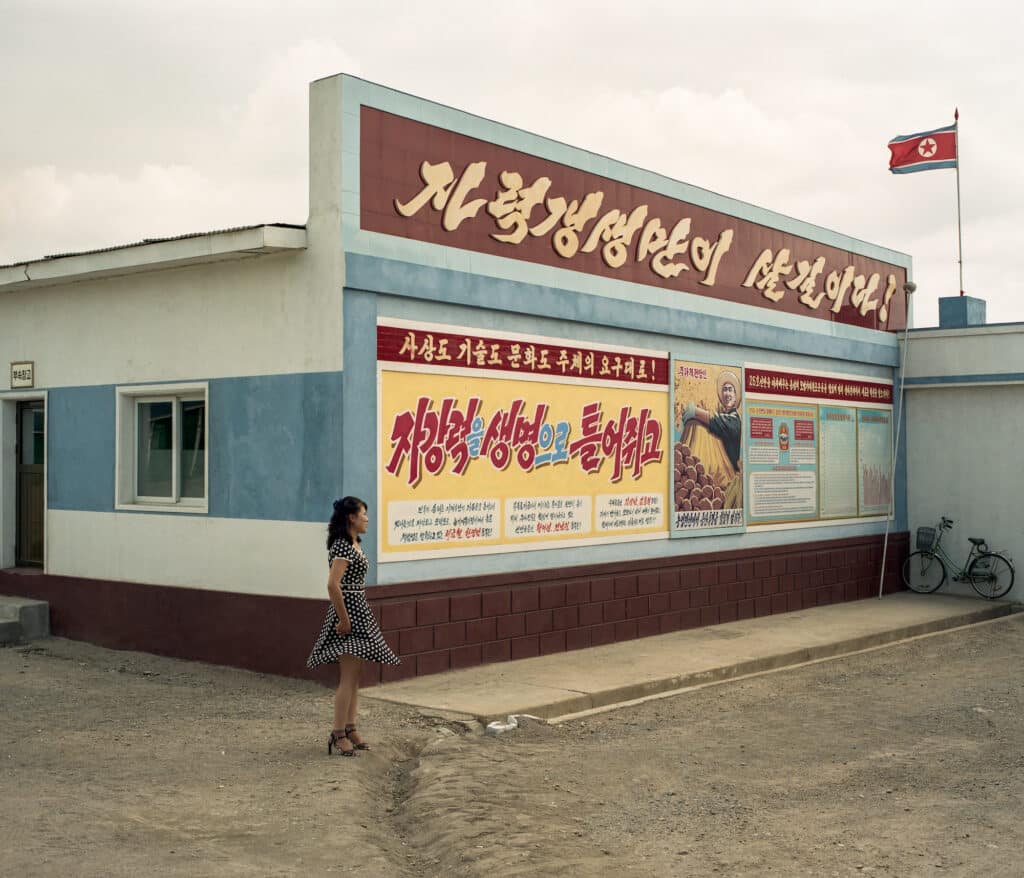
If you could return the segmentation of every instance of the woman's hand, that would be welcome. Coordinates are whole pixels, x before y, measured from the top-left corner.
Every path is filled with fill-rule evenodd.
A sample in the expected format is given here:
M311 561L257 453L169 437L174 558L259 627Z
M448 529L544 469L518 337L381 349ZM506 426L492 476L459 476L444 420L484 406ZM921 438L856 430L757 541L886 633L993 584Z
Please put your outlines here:
M338 622L335 627L336 632L340 635L348 635L351 631L351 621L346 613L344 617L340 617Z

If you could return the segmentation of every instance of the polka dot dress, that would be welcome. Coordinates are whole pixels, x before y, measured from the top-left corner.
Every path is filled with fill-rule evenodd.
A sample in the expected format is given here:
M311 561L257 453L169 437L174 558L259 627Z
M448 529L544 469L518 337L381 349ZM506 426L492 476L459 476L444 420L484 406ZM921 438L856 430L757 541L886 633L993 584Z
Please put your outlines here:
M367 559L359 548L343 539L337 539L331 545L328 555L328 566L337 558L344 558L349 562L341 582L342 596L351 624L351 632L346 635L337 634L336 628L339 618L333 604L329 608L318 638L305 664L309 669L322 664L337 662L342 655L349 655L373 662L396 665L401 661L389 648L369 607L363 587L368 565Z

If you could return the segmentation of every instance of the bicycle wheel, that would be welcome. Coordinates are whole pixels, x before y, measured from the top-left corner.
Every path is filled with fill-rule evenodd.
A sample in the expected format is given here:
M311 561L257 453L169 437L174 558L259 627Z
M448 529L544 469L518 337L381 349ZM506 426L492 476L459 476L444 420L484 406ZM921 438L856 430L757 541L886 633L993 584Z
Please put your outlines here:
M942 586L946 579L947 573L943 561L933 553L924 551L920 551L910 554L904 563L902 570L903 581L907 588L913 591L924 594L934 592Z
M997 599L1009 592L1013 585L1015 574L1013 566L1004 556L994 553L984 553L973 560L968 569L967 576L976 592L983 597L989 599Z

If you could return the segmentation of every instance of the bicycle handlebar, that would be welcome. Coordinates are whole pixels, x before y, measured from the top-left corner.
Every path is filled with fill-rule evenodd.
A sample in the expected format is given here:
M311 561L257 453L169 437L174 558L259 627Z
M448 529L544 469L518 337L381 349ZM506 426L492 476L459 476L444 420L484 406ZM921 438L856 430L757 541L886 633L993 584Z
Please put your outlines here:
M946 518L947 517L943 516L941 522L941 527L945 529L951 529L954 524L955 524L954 520Z

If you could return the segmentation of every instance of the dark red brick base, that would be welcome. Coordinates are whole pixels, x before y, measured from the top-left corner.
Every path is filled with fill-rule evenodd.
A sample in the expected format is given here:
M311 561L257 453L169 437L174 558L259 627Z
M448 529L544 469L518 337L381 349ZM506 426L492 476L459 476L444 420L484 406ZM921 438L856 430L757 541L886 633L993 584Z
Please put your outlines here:
M366 664L363 682L368 685L481 664L531 657L877 595L882 551L881 535L756 549L460 579L377 586L367 591L388 641L403 659L399 667ZM50 601L52 633L117 649L131 649L291 676L311 676L303 664L321 623L327 601L223 592L0 571L0 592ZM885 592L900 590L898 570L909 548L908 533L890 535ZM326 682L333 681L335 671L329 668L312 675Z

